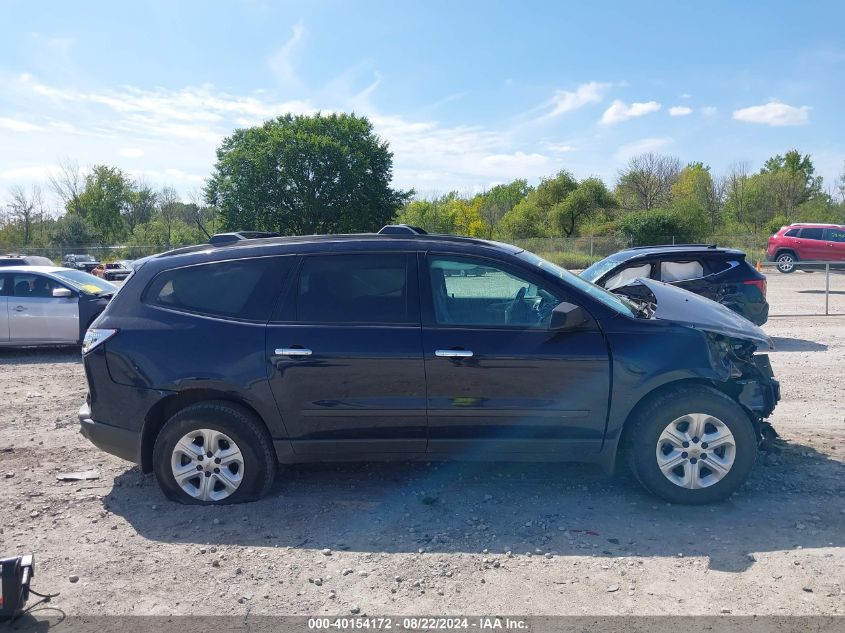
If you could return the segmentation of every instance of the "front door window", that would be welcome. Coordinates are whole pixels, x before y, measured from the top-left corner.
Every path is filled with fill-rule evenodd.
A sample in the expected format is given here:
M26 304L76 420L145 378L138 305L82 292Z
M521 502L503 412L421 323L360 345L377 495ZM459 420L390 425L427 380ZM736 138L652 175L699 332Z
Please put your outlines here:
M548 328L551 312L562 301L546 287L482 260L436 256L430 259L429 267L435 318L438 325L520 328Z

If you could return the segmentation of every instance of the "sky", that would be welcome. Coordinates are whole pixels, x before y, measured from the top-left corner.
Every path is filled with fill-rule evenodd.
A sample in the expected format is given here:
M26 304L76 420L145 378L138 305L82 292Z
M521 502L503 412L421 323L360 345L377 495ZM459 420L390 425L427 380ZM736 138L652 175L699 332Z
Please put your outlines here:
M213 167L219 142L239 127L251 126L284 113L347 111L367 116L394 153L394 186L426 196L456 190L470 194L519 177L534 183L565 168L580 178L596 174L612 184L629 157L651 150L706 164L718 175L740 161L757 171L766 158L794 148L811 155L827 187L832 187L845 162L845 2L718 2L599 1L579 2L432 0L275 2L258 0L204 2L52 2L0 0L0 200L11 185L45 184L60 160L69 159L84 167L103 162L157 186L173 186L186 198L200 190Z

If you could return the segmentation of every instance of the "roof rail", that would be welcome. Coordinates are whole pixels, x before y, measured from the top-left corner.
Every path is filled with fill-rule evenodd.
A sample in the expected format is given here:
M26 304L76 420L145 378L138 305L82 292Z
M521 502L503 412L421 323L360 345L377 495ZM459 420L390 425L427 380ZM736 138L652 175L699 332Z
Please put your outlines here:
M235 232L218 233L210 237L208 243L215 246L231 244L243 240L256 239L272 237L281 237L280 233L265 231L233 231Z
M427 231L419 227L416 227L405 224L395 224L393 225L386 225L379 230L378 234L388 235L405 234L428 235Z
M629 250L635 250L655 248L673 248L696 247L700 247L712 249L718 248L716 243L707 244L701 243L678 243L676 244L671 244L655 245L631 247Z

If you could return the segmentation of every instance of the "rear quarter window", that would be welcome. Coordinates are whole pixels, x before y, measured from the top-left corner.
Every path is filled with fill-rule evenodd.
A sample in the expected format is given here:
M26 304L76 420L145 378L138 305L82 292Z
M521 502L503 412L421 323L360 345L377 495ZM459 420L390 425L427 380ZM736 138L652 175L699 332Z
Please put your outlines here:
M703 260L704 270L704 274L705 276L723 272L737 266L739 261L719 258L712 258Z
M276 299L287 276L293 266L294 256L281 256L235 260L201 264L168 270L158 274L144 293L144 301L150 304L174 310L219 317L253 321L268 321Z
M793 237L797 237L799 233L800 229L794 228L796 229L791 229L784 233L784 236Z

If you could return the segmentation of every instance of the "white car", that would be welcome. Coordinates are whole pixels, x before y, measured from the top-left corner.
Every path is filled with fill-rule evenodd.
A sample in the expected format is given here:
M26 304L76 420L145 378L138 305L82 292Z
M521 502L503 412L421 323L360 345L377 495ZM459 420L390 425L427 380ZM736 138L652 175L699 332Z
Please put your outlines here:
M11 266L0 268L0 346L71 345L80 344L89 325L105 308L118 287L87 272L52 266Z

